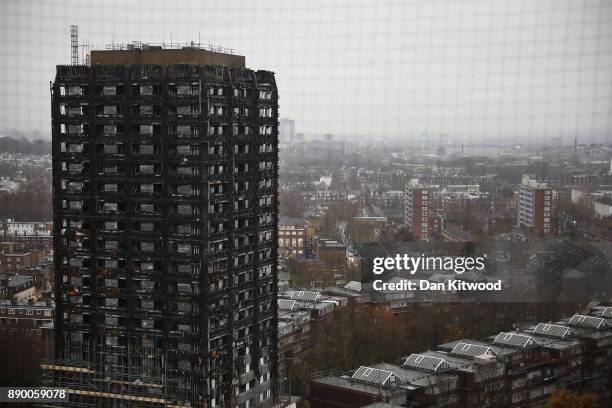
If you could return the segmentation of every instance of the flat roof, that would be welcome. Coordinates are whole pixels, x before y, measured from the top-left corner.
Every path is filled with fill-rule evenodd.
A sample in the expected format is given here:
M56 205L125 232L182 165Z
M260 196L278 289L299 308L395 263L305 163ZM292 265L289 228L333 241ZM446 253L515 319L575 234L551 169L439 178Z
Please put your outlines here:
M442 231L447 233L458 239L469 242L474 241L473 235L468 231L464 230L453 224L449 223L445 223Z
M8 278L8 287L15 287L28 282L35 279L35 278L29 275L13 275Z
M328 376L312 380L313 382L341 388L354 390L354 391L372 395L379 395L382 393L389 396L405 394L406 389L415 389L411 387L393 388L381 387L354 381L351 381L350 377Z
M567 339L553 338L530 333L530 336L535 339L540 347L549 349L560 350L564 350L581 344L579 340L575 339Z
M432 378L447 378L455 375L451 373L432 373L409 368L404 367L400 367L396 365L387 363L380 363L371 366L371 367L388 371L393 372L396 376L400 378L401 382L408 383L415 387L429 387L433 385Z
M279 227L284 226L308 226L309 222L303 218L287 217L280 216L278 220L278 225Z
M612 198L605 196L607 197L603 197L596 200L594 201L598 203L607 205L612 206Z
M239 68L245 68L245 57L240 55L231 54L222 52L216 52L201 48L195 47L185 47L178 49L165 49L152 47L154 48L141 48L110 50L92 50L90 60L92 65L100 64L105 65L121 65L144 64L158 65L165 66L174 64L185 63L204 65L218 65Z

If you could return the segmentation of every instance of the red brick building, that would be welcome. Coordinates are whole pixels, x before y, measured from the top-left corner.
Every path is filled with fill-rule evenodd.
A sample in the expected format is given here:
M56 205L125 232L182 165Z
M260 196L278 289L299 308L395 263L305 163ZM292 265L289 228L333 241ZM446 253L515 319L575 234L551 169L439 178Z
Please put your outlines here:
M552 205L552 189L543 183L539 183L534 179L524 174L519 190L517 225L526 227L532 229L539 234L547 234L551 233L552 227L551 219Z

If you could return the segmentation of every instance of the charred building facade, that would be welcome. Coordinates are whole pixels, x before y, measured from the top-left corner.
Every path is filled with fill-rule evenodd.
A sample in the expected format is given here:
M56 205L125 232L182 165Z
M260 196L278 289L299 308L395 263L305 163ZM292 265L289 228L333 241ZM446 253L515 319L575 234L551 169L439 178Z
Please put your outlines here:
M56 272L56 310L53 360L43 364L45 382L73 390L69 406L128 406L271 407L276 383L277 327L277 231L278 95L273 72L244 69L244 58L202 49L143 49L92 52L91 66L58 66L52 89L54 244Z

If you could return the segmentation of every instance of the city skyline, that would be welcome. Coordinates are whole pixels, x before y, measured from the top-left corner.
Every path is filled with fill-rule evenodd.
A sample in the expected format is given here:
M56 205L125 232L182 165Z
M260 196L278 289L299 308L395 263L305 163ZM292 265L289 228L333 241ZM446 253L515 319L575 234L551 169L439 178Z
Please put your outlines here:
M136 41L159 43L199 41L234 48L238 54L248 55L246 66L255 69L265 67L275 72L284 97L278 115L296 120L296 131L307 135L330 133L347 137L417 138L425 132L496 142L536 140L547 142L553 137L590 142L607 141L611 130L612 44L612 3L490 0L472 0L459 2L443 1L427 4L412 1L399 3L364 1L357 8L342 1L331 5L318 1L302 7L275 1L253 4L202 5L193 1L178 9L156 1L144 8L134 6L127 8L117 2L104 5L5 1L3 14L6 45L3 49L0 84L3 88L0 135L16 131L48 139L50 126L48 118L49 85L57 62L70 63L69 24L79 24L80 40L103 49L108 44Z

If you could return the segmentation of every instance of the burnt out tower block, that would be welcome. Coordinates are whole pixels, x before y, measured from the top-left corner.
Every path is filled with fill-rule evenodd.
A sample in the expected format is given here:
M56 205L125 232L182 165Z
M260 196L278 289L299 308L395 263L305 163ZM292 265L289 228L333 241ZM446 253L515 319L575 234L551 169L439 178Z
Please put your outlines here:
M77 390L65 406L142 406L271 407L277 382L277 266L278 94L273 72L245 69L244 57L190 47L186 49L134 49L91 52L91 65L58 66L52 89L52 126L55 286L54 360L43 366L45 383Z

